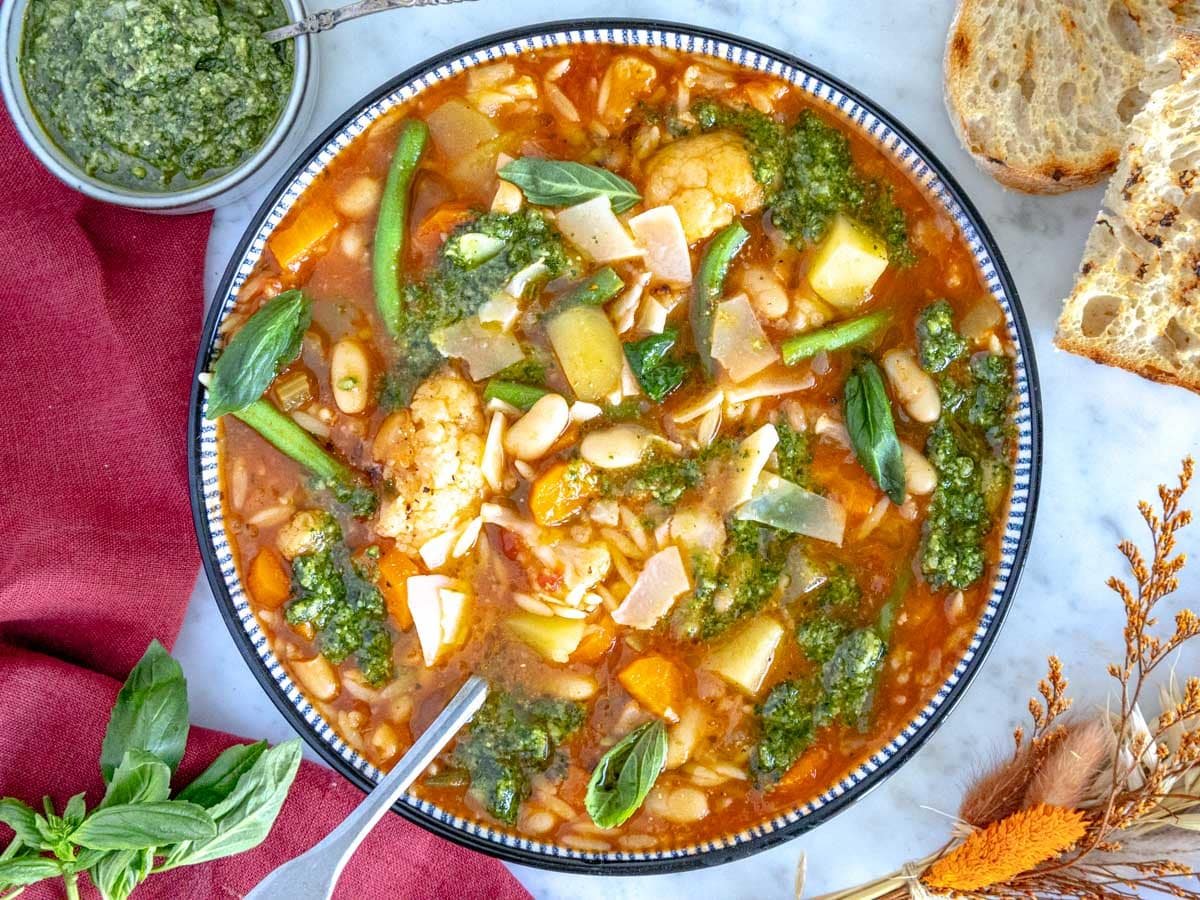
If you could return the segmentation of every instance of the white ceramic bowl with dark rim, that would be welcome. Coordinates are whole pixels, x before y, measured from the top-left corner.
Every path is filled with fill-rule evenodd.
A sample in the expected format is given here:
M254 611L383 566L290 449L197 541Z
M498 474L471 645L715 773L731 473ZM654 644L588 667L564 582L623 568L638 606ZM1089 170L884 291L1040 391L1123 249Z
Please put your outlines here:
M763 850L818 825L870 790L898 768L931 735L979 669L1012 600L1032 534L1041 468L1041 404L1031 340L1010 274L980 216L945 169L922 144L878 106L829 75L795 57L756 43L697 27L646 21L602 19L549 23L490 36L448 51L403 73L354 105L302 154L252 220L224 274L206 322L195 374L210 369L220 324L233 308L239 287L263 254L267 238L310 183L359 135L388 110L465 68L549 46L589 43L664 47L718 58L784 78L806 91L826 114L863 131L953 217L964 234L986 286L1003 308L1006 328L1016 349L1016 455L1012 496L1002 524L1001 555L987 605L970 644L950 675L920 712L861 765L807 804L777 814L749 828L692 846L648 852L584 852L508 834L442 810L435 804L408 794L394 807L400 815L449 840L509 861L550 869L597 874L656 874L724 863ZM255 675L285 717L332 767L366 791L382 774L342 740L302 694L273 653L248 604L223 524L218 473L217 430L203 418L203 396L195 388L191 400L189 435L191 500L205 571L230 632Z
M0 9L0 86L9 113L25 145L53 175L71 188L100 201L161 214L185 214L214 208L238 199L269 184L283 165L301 151L316 100L317 60L310 35L294 39L294 69L291 89L276 123L255 152L225 174L179 191L147 192L113 185L87 173L55 143L35 115L18 68L25 14L30 0L6 0ZM279 0L291 21L297 21L307 15L303 0Z

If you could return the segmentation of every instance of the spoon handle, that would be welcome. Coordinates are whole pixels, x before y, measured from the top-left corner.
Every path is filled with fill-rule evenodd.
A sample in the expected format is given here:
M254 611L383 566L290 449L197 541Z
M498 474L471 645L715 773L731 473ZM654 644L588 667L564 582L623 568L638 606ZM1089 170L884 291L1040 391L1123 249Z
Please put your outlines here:
M345 21L377 12L393 9L431 6L462 2L466 0L359 0L341 7L321 10L311 14L299 21L265 32L263 36L267 42L274 43L301 35L312 34L328 30Z
M246 900L328 900L343 868L366 835L433 760L441 750L481 707L488 693L488 682L477 676L472 676L463 685L449 703L389 772L346 819L323 840L304 854L274 870L247 896Z

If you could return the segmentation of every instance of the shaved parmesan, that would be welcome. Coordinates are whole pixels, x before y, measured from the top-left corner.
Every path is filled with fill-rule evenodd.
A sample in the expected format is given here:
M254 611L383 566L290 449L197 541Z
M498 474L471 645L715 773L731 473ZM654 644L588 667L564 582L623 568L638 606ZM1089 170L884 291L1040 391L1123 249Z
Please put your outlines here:
M778 434L773 424L767 423L743 440L729 462L723 477L716 486L717 503L722 513L727 512L750 499L761 474L778 442Z
M652 208L630 219L628 225L646 252L646 263L656 280L675 286L685 286L692 283L692 275L690 254L682 223L676 210L671 204Z
M630 591L621 604L612 614L613 620L619 624L640 629L651 629L671 608L678 597L690 589L690 583L678 547L670 546L649 558Z
M435 332L431 337L434 346L444 356L462 359L466 364L471 378L476 381L486 378L524 359L524 354L519 343L512 335L490 326L486 326L475 316L471 316Z
M741 294L719 304L716 309L713 328L712 353L735 383L740 382L759 372L779 359L779 354L766 336L746 296Z
M600 196L561 211L556 217L556 224L561 233L588 258L599 263L611 262L640 257L644 254L614 213L607 197Z

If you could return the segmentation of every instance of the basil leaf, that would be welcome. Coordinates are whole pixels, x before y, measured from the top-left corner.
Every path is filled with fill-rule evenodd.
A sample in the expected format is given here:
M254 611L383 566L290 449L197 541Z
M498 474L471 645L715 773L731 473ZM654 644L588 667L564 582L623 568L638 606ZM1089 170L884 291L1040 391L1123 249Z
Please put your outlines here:
M124 850L106 853L92 866L88 869L89 876L104 900L126 900L135 888L148 877L153 867L154 849Z
M250 745L236 745L223 751L207 769L177 795L176 799L194 803L209 809L230 795L244 773L251 769L269 746L264 740Z
M171 772L170 768L155 756L142 750L130 749L125 754L114 774L99 808L135 803L165 801L169 797Z
M676 329L668 327L661 334L651 335L639 341L624 344L623 348L631 369L644 392L655 402L660 402L683 383L687 373L687 364L666 356L677 342L678 334Z
M290 290L276 296L253 314L231 339L214 366L212 378L208 388L208 418L213 421L221 415L239 411L262 397L280 370L299 355L303 335L311 320L311 305L299 290Z
M81 792L70 797L64 809L62 818L68 827L77 827L83 820L86 814L86 793Z
M845 385L844 407L846 425L852 446L859 461L882 490L898 505L904 503L906 488L902 453L896 432L890 403L879 368L871 359L863 359L853 369Z
M173 771L183 756L188 730L188 707L186 685L181 668L158 641L152 641L145 654L132 671L117 697L102 746L100 765L105 781L109 782L129 749L143 750L157 757Z
M641 196L632 183L601 167L572 162L523 157L507 164L499 172L499 177L520 187L529 202L535 205L555 207L571 206L602 196L607 197L615 214L625 212L642 200Z
M594 823L603 828L610 828L622 825L640 807L665 765L667 750L666 729L661 720L654 720L634 730L609 750L599 762L589 782L585 798L585 807Z
M30 848L42 848L42 838L37 826L38 815L30 806L14 798L6 797L0 800L0 821L11 828L15 832L17 841Z
M261 753L249 769L239 777L233 790L208 810L216 826L216 833L210 837L182 843L166 851L166 858L155 871L163 871L185 865L191 865L236 854L256 847L266 838L277 817L298 769L301 757L300 741L295 739Z
M98 850L136 850L151 849L184 841L210 839L217 831L213 818L203 808L190 803L175 801L117 805L95 810L72 835L71 839L81 847Z
M35 856L27 856L0 861L0 889L4 889L32 885L45 879L59 876L62 872L56 860Z

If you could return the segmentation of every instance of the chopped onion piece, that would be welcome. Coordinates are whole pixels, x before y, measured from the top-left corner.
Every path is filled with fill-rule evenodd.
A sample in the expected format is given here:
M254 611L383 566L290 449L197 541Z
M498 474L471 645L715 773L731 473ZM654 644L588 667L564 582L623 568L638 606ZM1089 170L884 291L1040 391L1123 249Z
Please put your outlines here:
M779 354L762 329L746 296L742 294L718 304L715 312L712 343L712 356L718 360L734 382L740 382L757 373L778 360Z
M571 406L569 412L570 420L575 423L580 423L592 420L599 417L603 412L602 408L595 404L584 401L577 400Z
M690 253L684 230L678 212L671 204L652 208L630 219L628 225L645 251L647 266L657 280L675 286L685 286L692 283L692 275Z
M513 297L518 298L522 297L530 284L546 276L549 270L543 259L539 259L517 272L505 287L503 291Z
M419 553L427 568L435 570L445 565L449 558L452 549L459 536L458 531L452 529L430 539L419 548Z
M670 610L678 597L690 589L690 585L680 552L676 546L670 546L649 558L630 591L620 605L612 614L613 620L619 624L640 629L650 629Z
M652 296L647 296L643 301L639 310L636 324L639 331L645 334L661 334L665 328L669 311Z
M476 381L486 378L525 358L519 342L511 335L497 329L483 325L477 317L472 316L439 330L432 335L433 344L443 356L460 358L466 363L471 378Z
M624 226L613 212L609 199L602 195L563 210L556 217L556 225L563 235L584 254L593 261L603 263L641 257L644 253L633 240Z
M494 491L500 491L503 486L505 467L505 453L503 447L503 441L507 425L507 418L503 412L497 411L493 413L484 447L481 463L482 474L489 487Z
M517 297L506 292L502 292L489 299L479 308L478 315L479 320L484 326L495 325L503 331L510 331L520 315L521 310Z
M760 480L752 498L734 510L734 517L739 520L757 522L778 529L842 546L847 513L841 504L802 488L776 475L766 474Z

